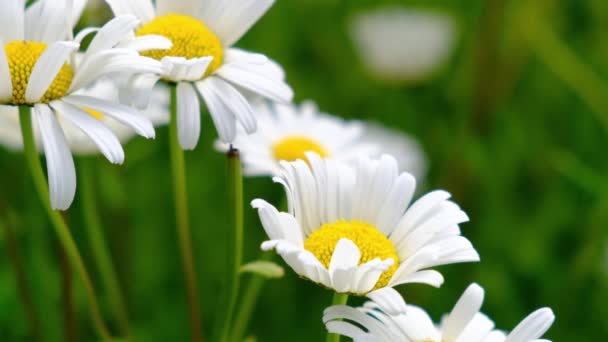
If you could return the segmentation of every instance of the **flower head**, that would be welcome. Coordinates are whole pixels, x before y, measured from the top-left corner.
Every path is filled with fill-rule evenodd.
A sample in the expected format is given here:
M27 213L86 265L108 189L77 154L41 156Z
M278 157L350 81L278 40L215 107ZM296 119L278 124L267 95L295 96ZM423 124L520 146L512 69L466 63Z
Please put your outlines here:
M133 128L139 134L148 138L154 137L154 130L151 123L134 110L91 95L81 95L81 91L103 77L113 74L130 75L162 71L162 66L158 61L140 56L132 49L122 47L121 43L137 25L138 21L132 16L117 17L100 29L86 29L76 37L72 38L72 30L82 9L81 1L55 0L38 0L25 10L24 0L10 0L1 5L0 20L3 24L0 34L0 116L13 114L18 106L32 106L33 121L39 131L46 158L52 207L56 209L67 209L73 200L76 186L74 165L65 133L59 120L68 122L89 137L103 154L113 163L122 163L124 154L121 144L112 131L93 115L91 111L102 114ZM91 32L98 32L81 58L77 53L82 38ZM139 41L140 45L150 47L171 46L165 38L153 37L145 42Z
M408 9L397 7L388 7L357 15L352 22L351 35L362 58L371 73L378 78L390 81L406 81L413 82L427 79L448 59L455 39L455 29L453 21L449 16L428 11Z
M424 309L409 304L405 313L395 314L388 313L391 298L381 296L373 301L369 301L362 308L355 308L343 305L339 306L333 306L325 310L323 320L330 332L350 337L355 341L433 342L539 342L541 337L550 327L555 319L552 309L546 308L537 310L528 316L508 335L501 331L494 329L494 322L485 315L479 312L484 299L484 290L476 284L472 284L465 291L449 314L445 315L440 324L435 325Z
M206 104L221 140L228 143L233 141L237 134L237 121L248 134L257 130L257 120L245 94L253 93L275 101L288 102L293 98L293 91L284 83L284 73L278 65L263 55L248 52L232 47L273 4L273 0L238 1L213 0L205 1L183 0L158 0L155 4L150 0L106 0L116 15L129 14L137 16L142 22L135 35L159 35L170 39L174 45L169 49L142 50L142 54L160 60L164 67L164 71L142 83L138 78L133 79L134 83L140 82L137 92L145 96L147 87L152 86L158 79L177 84L177 110L178 132L180 144L184 149L195 149L200 135L200 109L199 94Z
M373 296L379 293L393 293L392 287L407 283L424 283L439 287L443 282L442 274L427 268L452 263L479 261L479 256L468 240L460 235L459 224L468 220L467 215L454 203L447 200L450 196L446 191L433 191L409 206L415 190L415 179L408 173L399 174L396 160L388 155L376 160L362 158L353 166L329 159L323 159L315 153L307 153L307 161L281 162L283 175L274 179L285 186L289 201L289 213L280 212L270 204L260 199L254 200L252 204L257 209L264 228L270 239L261 245L264 250L275 249L298 274L337 292Z
M258 130L252 135L240 130L233 144L240 150L243 161L245 174L252 176L280 175L281 169L279 162L282 160L291 162L300 159L306 161L306 152L313 152L323 158L330 158L346 162L355 162L360 156L379 157L381 151L388 152L398 160L400 170L411 172L419 179L422 175L425 168L424 153L418 144L411 138L401 133L394 132L379 125L354 120L348 121L336 116L321 112L313 101L305 101L301 105L270 103L266 101L254 101L252 106L258 121ZM227 151L230 146L218 141L215 146L221 151Z

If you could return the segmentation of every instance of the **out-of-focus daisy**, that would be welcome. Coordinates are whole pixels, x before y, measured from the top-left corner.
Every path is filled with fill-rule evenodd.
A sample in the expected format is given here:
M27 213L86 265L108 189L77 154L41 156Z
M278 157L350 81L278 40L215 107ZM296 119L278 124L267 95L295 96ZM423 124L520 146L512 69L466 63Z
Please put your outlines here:
M147 88L159 79L177 84L177 122L180 145L185 149L192 149L196 147L200 134L200 95L206 104L221 140L225 142L232 142L236 135L238 121L248 133L254 132L257 127L255 115L243 93L254 93L274 101L287 102L293 98L292 90L284 83L284 73L280 67L263 55L248 52L232 47L273 4L274 0L239 1L211 0L205 1L183 0L158 0L155 5L149 0L106 0L116 15L132 14L143 20L135 35L157 34L169 38L173 43L172 49L147 51L142 54L162 61L165 71L156 77L144 76L133 79L133 87L137 89L135 98L145 97Z
M77 19L73 15L72 1L44 0L34 2L26 11L24 0L11 0L0 5L0 20L3 24L0 34L0 114L14 111L17 106L32 106L32 117L39 130L46 158L52 208L67 209L74 198L76 183L74 165L70 149L58 117L70 122L93 140L103 154L113 163L121 163L124 158L123 148L113 132L86 110L93 110L133 128L139 134L148 138L154 137L153 125L133 109L110 102L95 96L79 95L78 91L92 84L104 76L112 74L128 75L162 71L162 66L155 60L140 56L132 49L116 48L138 23L133 16L123 16L113 20L100 29L85 29L83 35L72 38L72 28ZM80 39L92 31L98 31L82 58L76 58ZM170 46L170 42L160 37L146 37L146 41L138 40L139 46Z
M445 315L440 324L436 325L424 310L416 306L407 305L406 313L395 315L386 313L383 303L367 302L362 308L355 308L343 305L331 307L325 310L323 321L330 332L350 337L355 341L382 342L392 341L397 342L518 342L550 341L540 339L544 333L548 330L556 318L550 308L543 308L534 312L527 317L508 335L501 331L494 330L494 322L485 315L479 312L484 299L484 290L476 284L471 284L465 291L449 314Z
M399 174L396 160L388 155L376 160L361 157L354 167L331 159L323 159L317 154L307 153L308 164L301 160L292 163L282 162L283 176L274 179L284 185L289 199L289 213L279 212L275 207L260 199L253 200L252 205L257 208L264 228L270 239L261 245L264 250L275 249L298 274L337 292L374 297L380 295L390 298L401 298L392 287L407 283L424 283L438 287L443 283L443 276L438 272L427 268L445 264L478 261L479 256L468 240L460 235L459 224L467 221L468 217L457 205L449 200L450 194L444 191L433 191L409 206L415 190L415 179L408 173Z
M319 111L315 103L307 100L298 106L293 104L287 105L255 100L252 107L258 120L258 130L252 135L240 130L233 144L239 149L243 161L245 174L251 176L279 175L281 171L279 160L294 161L298 159L306 160L305 152L314 152L325 158L331 158L351 163L361 156L377 157L381 152L393 155L399 161L399 170L411 172L417 180L421 178L425 169L425 159L421 148L412 138L376 124L370 124L359 121L349 121ZM221 151L227 151L230 146L219 141L215 145Z
M7 107L2 108L3 112L0 116L0 143L12 150L21 150L23 146L23 139L20 131L19 112L17 107ZM77 126L59 114L57 118L65 135L69 147L73 154L84 155L96 154L101 152L95 142ZM167 124L169 120L169 96L167 90L160 87L154 89L149 106L144 110L140 111L141 115L149 120L155 127ZM119 83L109 78L104 78L91 86L76 92L77 95L92 96L119 104ZM88 108L83 109L97 119L112 131L123 145L138 133L130 126L126 125L111 117ZM41 133L36 122L33 122L37 142L41 142ZM40 149L42 149L42 145L38 144Z
M446 61L450 54L455 40L455 25L453 21L448 15L427 11L395 7L387 7L355 16L351 24L351 35L362 58L369 71L378 78L393 81L417 81L427 79Z

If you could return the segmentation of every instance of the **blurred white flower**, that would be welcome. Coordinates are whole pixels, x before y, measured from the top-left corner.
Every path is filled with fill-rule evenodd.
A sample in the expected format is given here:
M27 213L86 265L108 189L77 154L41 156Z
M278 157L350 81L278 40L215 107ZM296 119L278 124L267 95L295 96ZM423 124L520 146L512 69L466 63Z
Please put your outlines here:
M0 7L0 86L0 117L13 114L19 106L31 106L32 120L40 131L40 139L46 157L51 203L53 209L67 209L73 201L76 188L76 177L72 155L63 128L57 118L68 121L92 139L103 154L111 163L123 163L124 152L120 142L110 129L83 109L91 109L131 127L144 137L152 138L155 134L152 124L132 108L122 106L98 97L94 94L83 95L78 92L106 76L120 74L126 77L140 73L149 74L163 71L162 65L156 60L140 56L136 51L122 47L120 43L132 33L138 22L133 16L117 17L102 27L84 29L82 33L73 38L73 26L78 20L84 1L60 0L36 0L26 9L24 0L3 1ZM82 39L91 32L98 32L80 59L77 52ZM151 39L140 44L152 49L159 40L166 43L167 39Z
M386 155L378 160L360 158L354 166L330 159L323 159L315 153L307 153L308 164L301 160L294 162L280 162L284 173L274 180L284 185L289 202L289 213L279 212L275 207L259 198L251 203L258 211L260 219L269 239L261 245L264 250L275 250L293 270L301 276L337 292L368 296L373 299L392 302L391 312L401 312L406 304L392 287L408 283L422 283L437 287L443 283L443 276L431 267L455 263L479 261L479 256L469 241L460 234L459 224L468 221L468 216L450 199L450 194L444 191L432 191L410 205L416 186L416 180L408 173L398 173L396 159Z
M425 156L421 148L414 139L402 133L374 124L353 120L349 121L320 111L313 101L305 101L300 106L293 104L285 105L259 100L251 104L258 121L258 130L251 135L240 129L233 144L239 149L243 162L245 174L251 176L270 176L281 175L279 161L306 160L305 152L314 152L324 158L330 158L346 162L352 162L363 156L378 157L382 154L389 154L397 159L400 171L411 172L418 181L423 177L426 166ZM215 147L224 153L230 146L218 140Z
M539 339L550 327L556 318L550 308L544 308L537 310L528 316L508 335L501 331L494 329L494 322L485 315L479 312L484 299L484 290L476 284L472 284L467 288L450 313L444 316L440 324L436 325L424 310L412 305L407 305L406 313L397 315L389 314L385 302L375 300L368 302L361 308L355 308L343 305L331 307L325 310L323 320L330 332L350 337L356 342L487 342L534 342L549 341Z
M156 0L106 0L116 15L133 14L142 21L135 35L162 35L174 43L170 49L147 50L139 47L138 39L134 39L132 45L144 55L160 60L165 68L162 73L133 78L135 104L147 102L148 91L159 79L176 84L178 137L181 147L188 150L195 148L199 140L201 128L200 97L206 105L221 140L228 143L235 139L238 123L250 134L258 128L256 118L244 94L253 93L278 102L290 102L293 96L292 90L284 81L284 73L280 66L263 55L232 47L274 4L274 0L239 1L235 0Z
M386 7L380 9L356 15L351 22L351 36L364 63L372 74L381 79L392 81L407 81L412 82L424 80L432 76L434 72L446 62L454 45L456 33L455 23L451 17L445 14L428 11L398 7Z

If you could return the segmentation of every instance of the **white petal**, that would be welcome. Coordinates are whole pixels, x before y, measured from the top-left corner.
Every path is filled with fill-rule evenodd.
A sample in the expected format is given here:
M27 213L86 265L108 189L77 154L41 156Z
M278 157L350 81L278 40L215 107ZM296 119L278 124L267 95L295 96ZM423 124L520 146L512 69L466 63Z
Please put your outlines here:
M145 23L152 20L155 17L154 8L151 0L106 0L113 12L116 16L123 15L133 15Z
M160 78L157 74L138 74L132 76L128 81L126 86L121 87L119 95L120 102L126 104L131 104L136 108L142 110L148 108L150 102L150 98L155 92L154 88Z
M237 42L269 9L273 4L275 0L247 0L235 1L213 0L207 0L205 3L201 14L203 21L209 25L212 30L220 39L225 46L230 46Z
M212 62L213 58L208 56L199 58L187 59L180 57L170 57L168 56L161 59L164 70L163 78L176 82L185 81L192 81L192 82L201 80L211 62Z
M527 342L541 337L551 326L555 320L555 316L551 309L547 308L543 308L534 312L525 318L507 337L506 342Z
M71 95L63 99L64 101L81 108L89 108L100 112L114 119L119 122L132 128L140 135L146 138L155 138L155 131L153 126L149 119L135 110L133 108L93 97L80 95Z
M25 36L24 31L24 26L25 0L12 0L6 1L6 0L2 2L2 10L0 10L0 23L2 23L2 29L0 32L0 40L7 42L24 40Z
M196 146L200 137L201 123L201 111L198 96L192 85L186 82L180 82L177 86L177 126L180 146L186 150L193 150Z
M469 323L479 311L483 303L484 297L484 290L478 284L471 284L462 295L450 313L445 320L442 327L443 338L449 341L455 340L465 329Z
M224 103L232 112L242 125L246 133L250 134L256 131L257 127L257 122L253 111L246 98L231 85L220 78L211 76L204 81L210 84L209 86L213 87L220 98Z
M12 83L7 57L4 48L4 43L0 38L0 102L7 102L11 99L12 95L13 88Z
M389 286L395 286L408 283L415 283L426 284L438 288L443 284L444 280L443 276L438 272L434 270L424 270L412 273L406 276L400 277L391 282Z
M115 47L129 49L141 52L141 51L154 50L163 50L170 49L173 44L170 40L162 36L156 35L146 35L144 36L139 36L129 40L120 43Z
M138 19L131 15L125 15L114 18L102 27L95 36L88 47L86 53L88 55L104 50L115 47L119 42L127 37L133 30L138 25Z
M340 239L337 244L332 255L329 267L329 272L331 276L333 285L335 290L340 293L349 291L354 282L355 278L354 275L361 256L361 254L357 246L350 239Z
M193 15L193 13L198 13L199 7L202 1L196 0L156 0L156 15L161 16L169 14L178 14Z
M110 129L105 126L98 120L79 108L63 101L52 101L51 106L66 119L70 121L91 139L97 145L101 152L111 163L118 164L122 164L124 160L124 152L119 140Z
M33 114L36 117L41 136L46 158L49 187L51 199L51 205L53 209L60 210L67 210L70 206L74 198L76 189L76 179L74 162L63 131L50 108L46 105L34 105Z
M293 98L293 90L283 82L271 79L260 73L253 72L242 67L237 64L222 65L216 72L217 75L238 86L242 87L259 95L277 102L290 102Z
M42 42L49 44L58 41L72 39L72 4L70 0L41 0L36 2L26 10L25 17L25 32L26 40Z
M394 289L390 287L386 287L374 291L367 294L366 296L372 300L386 313L390 315L396 315L405 314L407 310L406 304L402 296Z
M28 82L28 84L25 95L25 98L28 103L36 103L42 98L67 60L71 53L78 49L79 45L77 43L69 42L56 42L49 46L42 54L34 66Z
M223 102L213 88L208 85L208 83L203 81L195 84L198 90L205 102L214 123L220 139L226 143L231 143L234 139L236 135L236 119L228 107Z

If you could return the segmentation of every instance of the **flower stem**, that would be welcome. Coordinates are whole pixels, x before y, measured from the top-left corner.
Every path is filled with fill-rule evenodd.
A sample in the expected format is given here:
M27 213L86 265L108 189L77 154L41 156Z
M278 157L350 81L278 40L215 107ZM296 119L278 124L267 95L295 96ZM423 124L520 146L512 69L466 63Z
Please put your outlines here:
M23 261L19 249L18 241L14 230L10 222L2 222L0 219L0 229L3 229L5 233L7 252L14 269L15 275L15 279L20 300L21 300L28 323L32 341L42 341L40 323L27 282L27 278Z
M74 269L79 276L83 284L90 306L90 314L97 332L105 341L111 341L111 336L104 322L101 314L94 287L82 258L68 227L58 211L53 210L50 204L50 199L48 187L35 143L32 126L31 109L29 106L19 106L20 113L21 129L23 138L25 155L33 180L36 189L43 206L63 248Z
M261 291L266 282L266 278L258 275L252 275L246 288L243 293L242 299L237 313L232 326L231 341L242 341L247 327ZM273 255L269 253L265 253L260 259L266 261L271 260Z
M73 271L67 256L63 248L57 244L61 278L61 290L62 304L61 304L63 316L64 341L69 342L75 342L78 340L74 298Z
M346 305L348 300L348 294L334 293L332 304L332 306L335 305ZM326 338L326 342L339 342L340 340L340 336L341 335L328 333Z
M87 160L83 158L79 162L80 190L83 214L88 236L92 251L92 254L102 281L110 299L110 303L113 311L118 320L118 324L123 335L128 336L129 332L129 321L127 308L123 293L121 290L117 275L104 234L97 207L95 192L95 169L94 160Z
M191 338L193 342L198 342L203 341L201 322L200 299L198 291L197 280L194 264L188 206L186 186L186 174L184 153L180 146L178 137L177 116L177 92L175 84L170 84L171 100L171 107L170 105L171 116L169 132L170 136L170 147L172 170L174 182L174 189L176 218L178 237L183 269L185 276L187 291L191 330Z
M232 239L233 243L232 247L233 253L231 260L232 264L227 285L229 292L227 309L225 315L221 338L222 342L227 342L230 336L232 321L232 317L234 313L239 291L240 281L240 270L242 259L243 233L244 227L243 200L243 184L241 164L239 152L231 146L227 154L228 182L228 188L229 204L233 209L232 215L230 215L232 228L234 229Z

